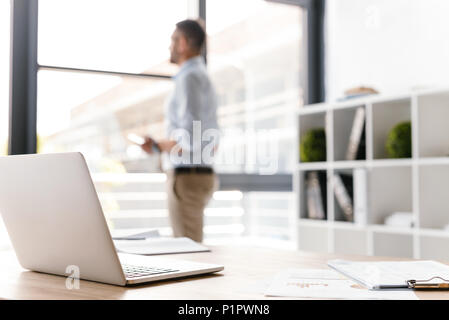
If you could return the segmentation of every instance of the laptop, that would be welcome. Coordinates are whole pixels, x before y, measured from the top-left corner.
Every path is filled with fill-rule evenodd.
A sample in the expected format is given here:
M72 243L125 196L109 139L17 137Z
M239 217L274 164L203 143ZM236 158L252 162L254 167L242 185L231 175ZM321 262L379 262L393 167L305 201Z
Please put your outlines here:
M93 183L85 159L81 153L61 153L57 154L38 154L0 157L0 211L19 262L24 269L63 276L67 276L75 269L81 279L122 286L217 272L224 269L222 265L208 264L171 259L170 257L156 257L117 253L113 242Z

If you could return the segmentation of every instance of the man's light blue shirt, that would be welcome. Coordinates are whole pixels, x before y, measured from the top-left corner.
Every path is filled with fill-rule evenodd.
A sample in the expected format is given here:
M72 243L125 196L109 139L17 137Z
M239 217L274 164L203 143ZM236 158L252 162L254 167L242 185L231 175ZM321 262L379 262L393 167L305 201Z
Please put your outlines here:
M184 62L174 79L174 89L167 101L166 105L165 114L167 134L169 139L176 140L183 151L182 161L180 157L165 155L164 165L165 169L176 167L189 166L212 166L210 157L212 144L210 143L218 144L217 101L215 91L207 73L206 66L202 57L198 56Z

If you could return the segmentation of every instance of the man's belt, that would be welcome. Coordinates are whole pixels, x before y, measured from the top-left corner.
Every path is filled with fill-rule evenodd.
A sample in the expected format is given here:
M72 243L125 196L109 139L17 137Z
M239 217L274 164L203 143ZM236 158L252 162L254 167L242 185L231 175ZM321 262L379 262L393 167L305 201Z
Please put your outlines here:
M214 172L212 168L210 167L175 167L174 170L175 174L186 173L209 174L213 174Z

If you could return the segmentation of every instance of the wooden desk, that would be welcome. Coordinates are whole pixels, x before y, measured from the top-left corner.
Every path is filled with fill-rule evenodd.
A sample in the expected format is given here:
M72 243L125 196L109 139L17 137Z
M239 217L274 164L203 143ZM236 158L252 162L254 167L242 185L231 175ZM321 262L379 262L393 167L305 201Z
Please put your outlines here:
M381 258L355 256L333 255L243 247L212 247L212 252L204 253L169 255L169 259L183 259L201 262L224 264L226 269L218 274L201 276L190 278L167 281L133 287L121 287L86 281L81 281L79 290L66 290L64 277L50 275L27 271L20 267L13 251L0 252L0 298L7 299L148 299L152 300L187 299L266 299L256 286L262 284L278 272L286 268L326 268L326 260L338 258L375 261ZM418 297L422 299L449 299L449 291L419 292Z

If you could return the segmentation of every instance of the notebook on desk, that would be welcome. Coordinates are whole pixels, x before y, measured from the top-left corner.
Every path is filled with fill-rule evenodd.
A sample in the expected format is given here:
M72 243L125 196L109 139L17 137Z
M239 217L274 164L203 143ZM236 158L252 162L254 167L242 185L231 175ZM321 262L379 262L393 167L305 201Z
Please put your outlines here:
M402 288L421 289L447 289L447 279L449 279L449 266L435 261L402 261L398 262L394 261L374 262L359 262L343 260L332 260L328 262L328 266L365 286L369 289L398 289Z

